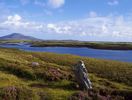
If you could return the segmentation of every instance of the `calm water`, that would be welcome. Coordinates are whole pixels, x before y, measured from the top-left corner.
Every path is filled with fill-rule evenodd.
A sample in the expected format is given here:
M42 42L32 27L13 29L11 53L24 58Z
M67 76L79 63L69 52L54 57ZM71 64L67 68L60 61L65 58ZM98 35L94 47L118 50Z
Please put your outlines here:
M31 47L28 45L17 45L8 44L4 45L0 45L0 46L10 48L17 48L23 50L30 51L47 52L51 52L65 54L72 54L81 56L85 56L95 58L105 59L116 60L126 62L132 62L132 50L127 51L123 50L125 51L121 50L101 50L97 49L85 48L84 46L84 48L64 47Z

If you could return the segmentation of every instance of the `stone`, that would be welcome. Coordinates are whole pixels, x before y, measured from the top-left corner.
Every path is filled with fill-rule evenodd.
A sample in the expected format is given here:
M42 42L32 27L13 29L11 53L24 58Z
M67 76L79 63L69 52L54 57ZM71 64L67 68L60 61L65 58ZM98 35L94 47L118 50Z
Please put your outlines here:
M80 88L87 90L92 89L92 84L88 76L88 72L83 61L79 61L76 65L74 69L76 79L78 83Z
M31 66L32 64L32 67L36 67L40 65L39 64L38 62L32 62Z

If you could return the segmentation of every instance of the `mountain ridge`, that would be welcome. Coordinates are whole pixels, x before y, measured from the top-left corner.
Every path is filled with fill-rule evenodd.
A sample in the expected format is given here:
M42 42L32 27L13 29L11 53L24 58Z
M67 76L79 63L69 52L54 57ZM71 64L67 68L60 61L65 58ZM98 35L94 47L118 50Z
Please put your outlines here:
M13 33L11 34L10 34L0 37L0 40L41 40L39 39L31 36L27 36L20 33Z

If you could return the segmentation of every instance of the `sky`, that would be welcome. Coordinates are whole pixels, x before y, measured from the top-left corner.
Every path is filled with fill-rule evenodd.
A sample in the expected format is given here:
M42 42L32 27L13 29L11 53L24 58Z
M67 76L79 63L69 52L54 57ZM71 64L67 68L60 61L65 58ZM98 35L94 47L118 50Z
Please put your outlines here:
M25 35L32 36L42 39L49 40L49 39L60 40L71 40L92 41L120 41L127 42L131 41L132 43L132 8L131 3L132 5L132 0L0 0L0 36L2 36L13 33L21 33Z

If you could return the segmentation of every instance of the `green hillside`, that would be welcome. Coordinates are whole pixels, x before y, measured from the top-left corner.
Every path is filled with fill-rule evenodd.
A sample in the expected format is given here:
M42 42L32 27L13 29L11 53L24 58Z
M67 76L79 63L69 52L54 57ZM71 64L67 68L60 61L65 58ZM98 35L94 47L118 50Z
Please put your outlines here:
M131 100L132 88L132 64L130 63L117 62L115 61L101 60L90 58L71 55L66 55L51 53L41 53L29 52L21 51L16 49L12 49L0 48L0 100L69 100L77 100L81 96L87 100L102 100L104 99L100 99L109 95L111 96L111 100ZM92 93L91 95L87 95L85 91L81 90L77 87L77 85L73 71L73 68L75 65L79 60L83 60L86 65L87 69L89 73L89 76L93 84L93 88ZM32 66L32 62L37 62L40 64L37 66Z

